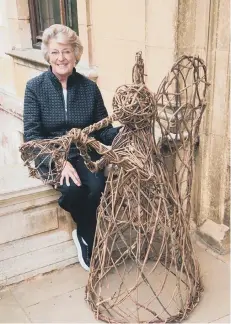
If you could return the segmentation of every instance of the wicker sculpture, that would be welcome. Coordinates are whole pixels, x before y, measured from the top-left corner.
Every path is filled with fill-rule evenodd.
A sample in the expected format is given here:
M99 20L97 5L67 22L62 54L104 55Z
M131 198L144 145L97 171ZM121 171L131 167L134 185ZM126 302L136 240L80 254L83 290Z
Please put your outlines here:
M186 318L198 303L202 289L198 264L190 237L190 204L194 149L198 136L198 129L205 106L205 98L207 86L206 71L205 65L199 57L182 56L164 79L155 97L144 84L144 68L141 53L137 53L135 65L133 69L133 84L123 86L118 88L113 99L113 116L82 130L74 129L60 139L28 142L21 147L22 157L29 168L31 176L38 176L38 168L42 160L49 159L48 182L54 184L58 181L71 141L77 145L89 169L93 171L111 165L106 185L98 211L97 226L89 278L86 290L86 298L97 318L110 323L134 323L179 322ZM110 149L88 136L93 131L109 124L114 120L118 120L125 126L115 139ZM97 162L92 162L88 154L88 146L94 147L103 157ZM172 161L171 168L166 167L169 155Z

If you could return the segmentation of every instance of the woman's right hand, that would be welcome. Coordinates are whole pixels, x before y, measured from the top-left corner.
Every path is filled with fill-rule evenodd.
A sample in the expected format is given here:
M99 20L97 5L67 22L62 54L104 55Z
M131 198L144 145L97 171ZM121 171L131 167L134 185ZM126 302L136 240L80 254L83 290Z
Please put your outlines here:
M61 174L60 183L60 185L63 185L64 178L67 186L70 186L70 178L72 179L74 183L78 186L81 186L81 181L77 172L74 168L70 162L66 161L65 165Z

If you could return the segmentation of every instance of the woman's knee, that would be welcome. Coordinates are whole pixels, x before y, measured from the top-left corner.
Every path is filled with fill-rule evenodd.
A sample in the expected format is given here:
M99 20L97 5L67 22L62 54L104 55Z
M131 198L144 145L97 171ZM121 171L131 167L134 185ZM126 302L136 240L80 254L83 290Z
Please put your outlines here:
M88 194L88 191L83 186L77 187L74 183L70 183L70 187L65 184L56 188L63 194L59 197L58 202L60 207L71 213L73 213L75 208L78 206L79 208L86 202Z
M65 185L67 184L63 184L63 185L58 187L57 190L61 192L63 197L71 198L75 199L79 197L77 196L82 196L84 193L83 187L82 186L78 187L70 178L70 186Z

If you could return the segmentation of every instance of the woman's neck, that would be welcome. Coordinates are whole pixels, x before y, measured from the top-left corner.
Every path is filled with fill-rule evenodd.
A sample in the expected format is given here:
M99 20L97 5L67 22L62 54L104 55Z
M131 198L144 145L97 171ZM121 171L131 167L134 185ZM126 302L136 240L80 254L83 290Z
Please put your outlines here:
M61 76L54 73L55 75L58 79L62 86L62 88L66 89L67 87L67 82L68 78L71 74L63 76L61 74Z
M66 89L67 87L67 79L68 78L59 80L62 86L62 88Z

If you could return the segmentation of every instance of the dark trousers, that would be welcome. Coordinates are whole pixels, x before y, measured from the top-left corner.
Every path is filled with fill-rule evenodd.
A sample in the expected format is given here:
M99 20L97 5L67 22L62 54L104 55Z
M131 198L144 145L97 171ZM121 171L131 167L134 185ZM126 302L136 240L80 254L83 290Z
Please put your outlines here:
M74 182L70 178L70 186L67 186L64 178L64 183L62 186L58 186L57 189L62 194L58 201L60 207L69 212L74 220L77 224L77 232L88 244L91 249L92 247L95 233L96 225L96 218L97 208L100 202L100 199L105 187L105 179L103 170L97 173L91 173L85 165L82 157L78 157L70 160L71 163L76 170L80 178L82 184L80 187L76 186Z

